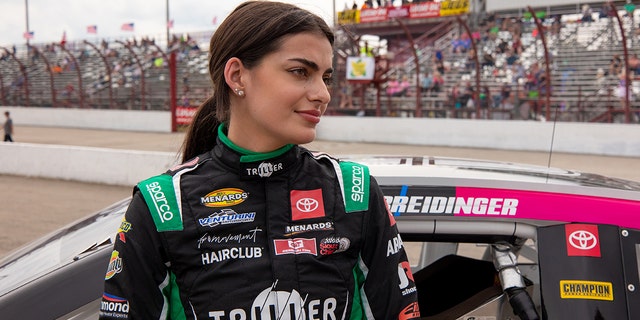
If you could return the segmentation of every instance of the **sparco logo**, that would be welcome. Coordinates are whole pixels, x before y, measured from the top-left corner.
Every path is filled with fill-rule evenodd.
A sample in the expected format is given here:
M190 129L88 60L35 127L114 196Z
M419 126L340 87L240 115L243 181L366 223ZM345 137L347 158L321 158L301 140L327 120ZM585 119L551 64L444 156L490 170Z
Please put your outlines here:
M364 192L363 188L364 176L364 172L363 167L359 166L354 166L353 169L352 185L351 189L352 189L351 197L353 201L362 203L364 200Z
M569 235L569 243L575 248L581 250L589 250L594 248L597 244L597 239L595 235L590 232L583 230L577 230Z
M201 203L208 207L220 207L233 206L241 203L248 198L248 194L241 189L235 188L223 188L211 192L205 196L201 198Z
M167 220L171 220L174 215L170 210L171 208L159 183L157 182L152 182L146 186L147 189L150 195L151 194L153 199L153 203L157 211L161 221L163 223Z
M249 176L253 176L268 177L272 175L275 172L279 171L283 169L283 164L281 163L274 164L266 162L262 162L257 168L247 168L247 173Z
M338 315L343 314L337 312L337 299L333 297L322 299L310 299L308 294L303 298L296 290L286 291L274 291L275 285L264 290L254 299L250 310L240 309L233 309L229 311L209 311L209 317L216 320L280 320L307 320L305 319L329 320L338 319Z
M296 208L300 211L304 213L307 213L312 212L317 209L319 204L317 200L310 198L302 198L296 202Z

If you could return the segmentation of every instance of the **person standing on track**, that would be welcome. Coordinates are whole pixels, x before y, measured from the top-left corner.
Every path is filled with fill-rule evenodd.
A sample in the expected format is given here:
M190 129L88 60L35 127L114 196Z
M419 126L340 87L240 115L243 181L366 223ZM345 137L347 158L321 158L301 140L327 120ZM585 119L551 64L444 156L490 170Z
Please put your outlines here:
M7 142L13 142L13 137L12 139L13 131L13 121L10 116L10 112L9 111L5 111L4 115L5 113L6 120L4 124L4 141Z
M386 319L416 320L420 317L416 288L401 238L375 179L369 175L368 168L357 163L341 161L326 154L312 152L300 146L315 139L316 128L330 100L328 87L331 80L334 35L323 19L294 5L268 1L250 1L241 4L226 18L211 38L209 69L213 84L213 95L199 108L185 137L182 163L163 174L139 182L118 234L107 270L100 319Z

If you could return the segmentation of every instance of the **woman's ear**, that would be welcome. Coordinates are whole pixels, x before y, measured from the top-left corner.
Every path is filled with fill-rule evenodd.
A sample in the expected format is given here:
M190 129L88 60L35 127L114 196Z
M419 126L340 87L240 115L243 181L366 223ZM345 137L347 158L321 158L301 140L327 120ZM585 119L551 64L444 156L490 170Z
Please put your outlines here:
M224 73L225 81L230 88L236 93L240 90L244 90L244 85L242 79L242 75L244 70L245 70L241 60L236 57L232 57L227 61L225 66Z

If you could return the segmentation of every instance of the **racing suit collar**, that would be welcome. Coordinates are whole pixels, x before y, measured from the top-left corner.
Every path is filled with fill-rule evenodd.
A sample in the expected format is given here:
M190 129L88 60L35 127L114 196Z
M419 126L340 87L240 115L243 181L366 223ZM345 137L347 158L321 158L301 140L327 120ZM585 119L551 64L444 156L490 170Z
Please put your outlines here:
M236 170L243 179L261 179L279 175L287 171L295 165L298 159L299 149L296 145L290 144L271 152L265 153L254 152L240 147L234 144L226 135L224 125L218 126L218 142L213 151L214 155L228 166Z
M226 135L226 126L224 123L218 126L218 137L220 138L221 142L231 149L241 154L240 161L244 163L247 162L261 161L262 160L271 159L279 156L290 150L294 145L292 144L288 144L276 150L269 152L263 153L251 151L238 146L231 141Z

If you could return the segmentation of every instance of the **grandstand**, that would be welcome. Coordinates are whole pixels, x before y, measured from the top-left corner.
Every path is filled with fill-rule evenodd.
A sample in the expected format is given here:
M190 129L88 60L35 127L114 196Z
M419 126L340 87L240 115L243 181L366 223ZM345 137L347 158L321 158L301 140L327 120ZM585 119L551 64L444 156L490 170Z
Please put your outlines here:
M340 12L340 24L336 25L336 84L343 84L347 73L347 58L366 53L374 56L376 63L375 75L371 81L351 81L353 102L350 106L339 107L344 87L332 86L333 100L328 110L329 114L343 114L377 116L440 117L487 119L506 119L608 122L639 122L640 104L636 98L640 91L640 81L631 81L628 109L620 87L626 59L630 63L630 80L639 79L640 61L635 56L640 48L637 27L640 17L636 10L625 5L627 1L615 1L617 16L611 12L603 14L609 3L591 3L589 15L580 12L582 7L561 5L538 8L511 8L489 12L476 8L468 8L468 2L451 0L446 13L440 1L437 14L431 2L414 1L401 7L357 9ZM170 110L173 105L198 106L211 92L206 48L199 48L211 33L204 33L174 39L167 50L147 38L97 43L85 41L65 44L35 44L15 54L5 48L0 48L0 104L7 106L41 106L59 108L85 108L151 110ZM388 96L386 90L390 79L406 76L408 87L401 96ZM440 72L444 81L438 90L425 90L420 84L427 71L431 75ZM547 65L550 72L550 100L546 101L547 83L545 79ZM169 68L172 53L176 56L175 73ZM466 3L467 7L451 7L458 2ZM365 40L372 50L362 50ZM174 102L171 96L172 88L176 93ZM540 32L536 21L544 27Z

